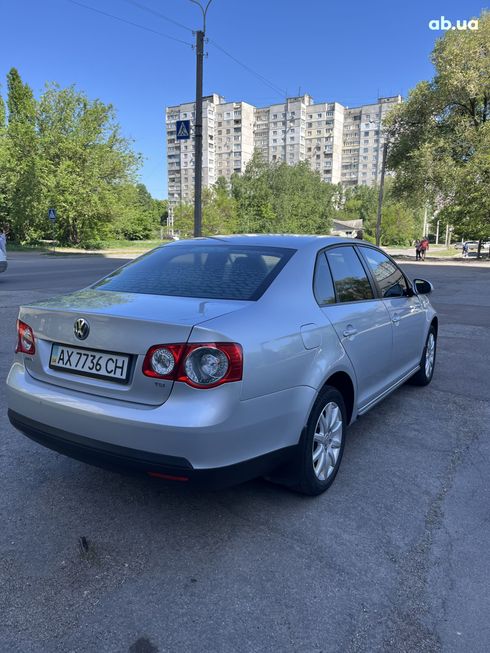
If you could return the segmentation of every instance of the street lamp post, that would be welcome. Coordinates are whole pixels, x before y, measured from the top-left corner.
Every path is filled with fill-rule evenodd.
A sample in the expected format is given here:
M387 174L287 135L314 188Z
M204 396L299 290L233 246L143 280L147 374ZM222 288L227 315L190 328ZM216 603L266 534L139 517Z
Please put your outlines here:
M198 237L202 235L202 165L203 129L202 116L203 94L203 75L204 43L206 27L206 18L208 10L212 0L208 0L203 6L199 0L189 0L200 8L203 16L203 29L195 32L196 38L196 91L195 114L194 135L195 147L194 158L195 172L194 195L194 236Z
M383 145L382 163L378 199L377 217L376 224L376 245L380 246L381 234L382 210L384 192L384 183L385 177L386 163L388 148L388 142L386 139Z

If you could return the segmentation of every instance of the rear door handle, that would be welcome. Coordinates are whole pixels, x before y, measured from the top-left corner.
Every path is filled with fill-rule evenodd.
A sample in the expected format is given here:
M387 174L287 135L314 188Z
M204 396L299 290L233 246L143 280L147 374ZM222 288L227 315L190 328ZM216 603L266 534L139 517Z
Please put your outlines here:
M347 337L351 337L357 334L357 330L354 326L349 324L344 330L343 332L343 336L347 338Z
M401 319L399 315L395 313L392 318L392 322L396 325L400 322L400 318Z

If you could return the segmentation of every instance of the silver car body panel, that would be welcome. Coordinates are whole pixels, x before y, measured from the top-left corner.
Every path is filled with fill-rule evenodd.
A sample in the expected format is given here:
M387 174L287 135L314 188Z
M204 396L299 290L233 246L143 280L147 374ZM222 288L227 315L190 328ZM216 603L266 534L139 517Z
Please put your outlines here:
M77 391L153 405L163 404L168 399L174 382L146 377L141 372L144 357L149 348L155 344L186 343L194 325L230 311L245 309L247 302L222 301L110 292L90 289L59 297L53 298L22 309L19 318L29 324L36 334L37 354L33 357L25 357L25 365L30 375L39 380ZM80 348L132 355L132 371L129 384L125 385L53 369L48 366L53 342ZM90 326L89 336L83 342L75 337L74 322L81 317L85 318Z
M258 301L212 300L123 293L91 289L20 308L20 319L30 324L35 334L37 351L34 357L17 354L7 380L8 408L39 423L106 442L140 450L184 457L196 468L205 469L235 464L297 443L319 391L332 375L341 371L351 379L354 390L353 421L417 370L427 334L435 312L426 297L379 299L318 307L312 285L317 252L331 245L360 242L337 238L308 236L239 236L222 238L228 243L290 247L297 251ZM208 389L195 389L182 382L157 382L141 373L142 358L151 345L186 341L191 343L220 341L239 342L244 352L243 380ZM123 386L50 370L47 362L52 341L80 346L74 334L74 321L81 316L90 322L91 332L83 346L135 355L135 365L130 385ZM356 328L355 336L343 335L350 324ZM394 311L402 316L396 327L392 321ZM178 241L165 247L179 247L187 241Z
M305 423L305 406L311 405L316 394L314 389L306 386L293 388L245 401L240 400L241 382L231 383L203 391L195 389L183 383L176 383L169 399L163 405L154 407L95 396L62 388L38 381L26 373L21 361L14 363L8 375L8 405L11 410L37 422L71 433L92 438L98 441L153 453L186 458L195 469L203 469L225 467L296 443Z

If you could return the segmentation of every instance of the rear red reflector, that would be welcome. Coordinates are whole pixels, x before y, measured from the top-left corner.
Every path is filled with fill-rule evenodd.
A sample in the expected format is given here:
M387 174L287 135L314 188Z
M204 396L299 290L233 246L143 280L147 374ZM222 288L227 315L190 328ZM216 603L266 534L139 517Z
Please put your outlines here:
M181 476L177 476L156 472L148 471L147 474L151 477L160 478L166 480L178 481L185 482L189 480L189 478L187 477Z

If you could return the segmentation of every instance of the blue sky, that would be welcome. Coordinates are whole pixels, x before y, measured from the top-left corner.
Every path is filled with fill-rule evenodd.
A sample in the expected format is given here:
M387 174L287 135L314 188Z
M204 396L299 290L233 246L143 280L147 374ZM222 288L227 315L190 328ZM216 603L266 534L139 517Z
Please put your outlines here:
M428 22L443 15L452 20L467 19L480 14L483 5L472 0L399 1L335 0L213 0L208 16L208 37L291 96L307 91L318 101L335 100L350 106L373 101L380 95L406 94L418 81L433 76L429 56L436 37L443 33L428 30ZM5 92L5 75L12 65L18 68L23 78L38 94L46 81L55 81L63 86L75 84L93 98L115 105L124 135L134 138L134 146L146 159L140 176L155 197L166 197L164 106L194 99L195 89L195 57L189 46L89 10L66 0L15 0L3 5L0 29L0 82ZM217 92L232 100L244 100L260 106L281 100L281 91L274 91L209 43L205 69L204 92ZM76 0L82 3L184 41L193 41L191 32L141 9L127 0ZM134 0L193 29L200 26L199 9L188 0Z

